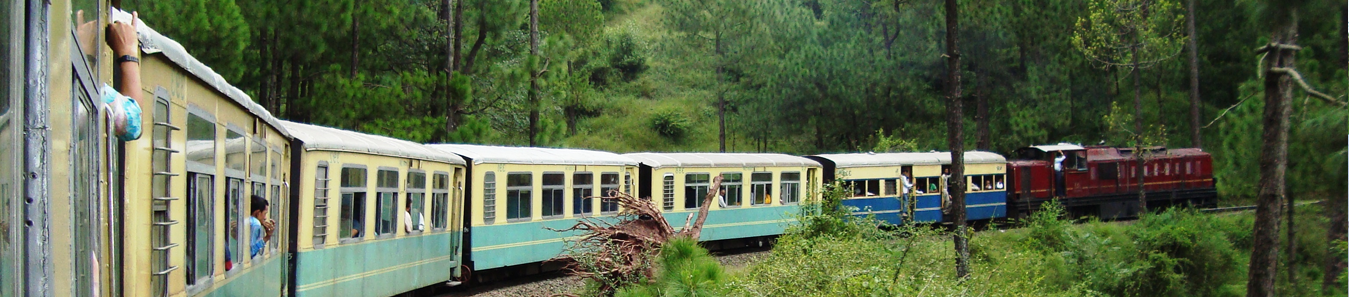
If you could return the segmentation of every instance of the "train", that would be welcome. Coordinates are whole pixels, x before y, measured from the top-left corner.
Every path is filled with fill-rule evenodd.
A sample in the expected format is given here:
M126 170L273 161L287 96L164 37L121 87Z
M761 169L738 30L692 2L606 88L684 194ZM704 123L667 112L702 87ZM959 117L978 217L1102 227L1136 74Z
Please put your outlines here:
M112 53L80 29L133 20L109 1L0 1L0 13L9 14L0 30L6 45L0 54L7 65L0 72L0 216L0 296L390 296L418 290L498 279L558 268L549 260L563 253L575 233L555 232L582 219L615 221L623 213L617 204L594 197L617 191L652 201L674 227L695 216L706 194L716 191L700 240L711 249L767 245L794 222L803 205L818 200L827 184L844 184L853 192L841 202L856 214L895 224L950 222L945 195L951 155L945 152L849 153L802 156L768 153L617 153L591 150L456 144L426 144L279 119L187 52L180 44L144 25L137 28L142 97L144 135L136 140L119 140L114 110L100 101L98 85L116 82ZM993 220L1024 216L1055 200L1076 213L1112 217L1135 215L1143 206L1136 198L1140 187L1148 193L1147 206L1212 205L1214 198L1211 157L1199 149L1125 148L1062 144L1024 147L1010 159L994 152L965 152L968 220ZM250 225L259 216L271 227ZM717 176L724 178L718 189L711 188ZM270 228L263 241L252 238Z

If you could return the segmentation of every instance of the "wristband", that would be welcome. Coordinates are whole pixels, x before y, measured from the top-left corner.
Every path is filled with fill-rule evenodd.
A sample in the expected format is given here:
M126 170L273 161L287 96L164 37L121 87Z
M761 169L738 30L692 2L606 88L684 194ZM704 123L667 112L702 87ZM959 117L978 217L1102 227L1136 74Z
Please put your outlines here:
M139 59L131 55L123 55L118 57L115 61L115 63L119 64L125 62L134 62L138 64L140 61Z

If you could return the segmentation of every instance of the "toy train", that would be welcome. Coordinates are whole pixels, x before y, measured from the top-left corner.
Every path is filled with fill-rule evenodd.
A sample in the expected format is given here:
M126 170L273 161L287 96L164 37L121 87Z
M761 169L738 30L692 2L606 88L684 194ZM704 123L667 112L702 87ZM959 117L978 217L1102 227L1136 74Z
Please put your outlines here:
M847 182L855 192L842 203L890 223L944 222L942 169L950 164L950 153L829 154L802 157L780 154L701 153L613 153L588 150L418 143L277 119L192 56L181 45L145 26L139 28L142 89L153 96L141 122L147 133L138 141L118 141L93 85L112 81L110 52L80 45L73 28L76 12L66 2L30 1L26 10L51 13L24 14L25 9L0 9L24 29L0 30L10 50L0 52L10 67L0 68L4 96L0 120L0 295L119 296L389 296L421 288L550 269L545 261L562 253L569 235L546 229L567 227L580 218L612 219L620 210L617 205L591 197L614 190L652 199L673 225L681 225L711 191L718 192L700 239L710 246L756 245L782 233L804 202L816 200L825 183ZM1113 217L1137 213L1137 177L1142 174L1149 204L1211 204L1214 197L1210 156L1196 149L1144 150L1056 145L1024 148L1012 162L995 153L965 153L969 219L982 220L1024 215L1055 199L1077 212ZM265 200L265 217L276 221L271 239L253 243L249 216L261 208ZM130 16L115 10L93 22L128 21ZM1057 152L1064 155L1058 180L1053 169ZM719 190L710 187L716 175L724 178ZM1136 166L1136 154L1146 154L1142 166ZM1050 191L1060 184L1066 189L1058 196ZM105 0L97 8L111 10Z

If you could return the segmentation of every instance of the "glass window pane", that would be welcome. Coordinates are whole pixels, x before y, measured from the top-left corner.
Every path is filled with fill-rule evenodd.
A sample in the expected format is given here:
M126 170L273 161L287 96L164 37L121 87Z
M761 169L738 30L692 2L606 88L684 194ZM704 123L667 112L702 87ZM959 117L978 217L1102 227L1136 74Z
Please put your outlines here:
M532 187L532 173L512 173L508 175L507 198L507 219L519 219L532 217L532 207L531 203Z
M225 144L226 156L226 168L243 172L246 170L245 155L246 146L248 142L241 133L227 129Z
M700 174L686 174L685 179L685 196L684 209L695 209L700 208L705 197L708 193L710 185L709 183L710 175L705 173Z
M206 119L195 114L188 114L187 131L188 140L186 146L186 157L188 162L209 166L214 166L215 162L215 145L216 125Z
M742 205L743 188L742 183L742 173L722 173L723 180L721 185L720 202L724 207L734 207Z
M595 196L606 197L613 196L610 192L618 190L619 182L619 174L615 173L603 173L601 176L601 187L600 192ZM601 208L601 212L613 212L618 211L618 201L611 199L601 199L600 202Z
M543 197L542 215L546 217L551 216L560 216L564 214L563 206L565 189L565 174L559 173L545 173L543 176L543 182L542 191Z
M593 196L593 173L573 173L573 206L572 211L573 215L582 216L593 214L593 199L590 198Z

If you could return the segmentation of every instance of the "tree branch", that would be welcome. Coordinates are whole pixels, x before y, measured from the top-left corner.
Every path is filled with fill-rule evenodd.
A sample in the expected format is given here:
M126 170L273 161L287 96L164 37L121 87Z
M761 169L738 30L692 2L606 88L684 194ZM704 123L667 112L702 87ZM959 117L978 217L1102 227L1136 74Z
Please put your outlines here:
M1322 100L1330 104L1344 108L1349 107L1349 103L1337 100L1338 99L1315 90L1309 86L1309 85L1295 69L1282 67L1273 67L1269 69L1269 73L1281 73L1289 76L1307 93L1312 96Z
M1235 104L1226 109L1216 117L1211 122L1201 128L1207 128L1213 124L1224 116L1231 110L1235 108L1246 101L1246 100L1250 98L1255 94L1250 94L1252 95L1248 95Z

